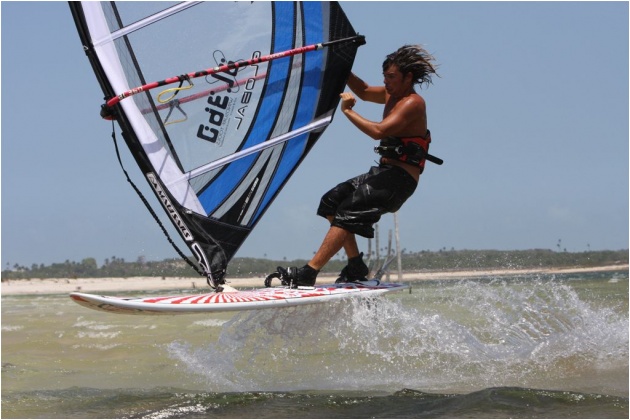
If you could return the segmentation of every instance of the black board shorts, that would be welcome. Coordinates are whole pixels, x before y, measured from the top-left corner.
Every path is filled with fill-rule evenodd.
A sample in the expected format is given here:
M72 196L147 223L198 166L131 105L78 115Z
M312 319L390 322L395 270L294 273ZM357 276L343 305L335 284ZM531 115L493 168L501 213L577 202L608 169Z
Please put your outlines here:
M373 225L378 222L383 214L397 211L414 192L417 185L416 180L402 168L392 165L372 166L367 173L357 176L339 184L322 196L317 214L325 218L333 217L332 226L336 226L355 234L368 238L374 238L374 230Z

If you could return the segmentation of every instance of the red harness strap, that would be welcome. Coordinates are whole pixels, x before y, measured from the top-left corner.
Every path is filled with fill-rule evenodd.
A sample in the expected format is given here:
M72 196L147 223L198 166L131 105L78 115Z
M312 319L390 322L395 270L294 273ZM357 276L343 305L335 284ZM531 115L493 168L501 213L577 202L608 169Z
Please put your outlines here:
M389 137L382 139L379 146L375 147L375 151L383 157L395 159L399 161L419 167L421 169L420 174L424 169L425 163L431 140L430 132L427 129L427 133L425 137Z

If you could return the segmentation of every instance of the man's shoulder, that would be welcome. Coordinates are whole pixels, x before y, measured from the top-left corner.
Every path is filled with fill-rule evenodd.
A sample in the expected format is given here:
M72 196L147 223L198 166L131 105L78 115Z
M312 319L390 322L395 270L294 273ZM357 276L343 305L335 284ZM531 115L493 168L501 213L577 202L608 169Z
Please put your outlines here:
M400 102L406 107L410 107L416 110L425 110L426 104L424 98L420 95L414 92L407 96L403 98Z
M409 98L415 102L419 103L424 104L425 102L424 98L419 94L417 92L413 92L413 93L409 95Z

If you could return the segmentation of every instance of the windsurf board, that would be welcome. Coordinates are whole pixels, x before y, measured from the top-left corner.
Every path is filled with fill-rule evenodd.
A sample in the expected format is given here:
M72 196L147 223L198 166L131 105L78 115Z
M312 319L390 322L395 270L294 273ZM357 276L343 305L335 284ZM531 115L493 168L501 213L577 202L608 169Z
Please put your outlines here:
M318 285L311 287L300 287L296 288L282 287L271 287L242 291L230 288L234 292L214 292L187 295L146 297L118 297L74 292L70 296L74 302L91 309L120 314L169 315L199 313L213 313L286 307L329 302L352 297L371 297L390 292L408 289L408 285L392 283L383 283L377 280L372 280L364 282Z

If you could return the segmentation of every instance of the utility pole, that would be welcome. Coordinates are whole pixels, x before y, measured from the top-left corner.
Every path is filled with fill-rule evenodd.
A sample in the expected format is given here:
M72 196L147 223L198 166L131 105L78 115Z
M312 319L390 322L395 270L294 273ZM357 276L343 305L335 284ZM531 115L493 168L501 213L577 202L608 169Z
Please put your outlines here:
M402 263L400 245L400 239L398 219L398 212L394 212L394 217L395 232L396 244L397 261L398 269L398 283L402 282Z
M387 256L385 260L383 261L388 262L390 261L392 250L392 232L391 228L388 232L388 245ZM387 282L390 282L390 272L391 271L387 270Z
M380 260L379 235L379 229L378 222L375 226L375 240L376 256L376 260L377 264L378 264Z

